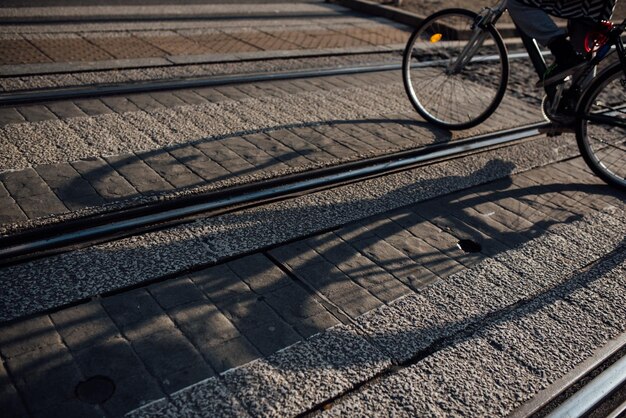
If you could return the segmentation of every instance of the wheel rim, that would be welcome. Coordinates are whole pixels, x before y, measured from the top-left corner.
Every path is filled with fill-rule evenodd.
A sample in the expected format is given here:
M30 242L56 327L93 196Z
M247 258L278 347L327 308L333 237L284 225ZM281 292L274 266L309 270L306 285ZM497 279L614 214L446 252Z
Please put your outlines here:
M505 59L500 54L494 35L488 31L484 31L486 39L475 55L473 61L465 66L460 72L450 71L450 65L462 51L471 35L474 19L472 15L451 12L425 22L414 36L406 52L411 54L410 64L405 62L405 77L407 81L407 91L413 103L423 116L439 124L452 126L475 125L488 117L501 98L506 80L506 68Z
M626 88L623 84L624 75L620 70L610 77L597 89L597 93L590 99L585 108L582 129L582 142L590 163L594 170L606 180L626 189Z

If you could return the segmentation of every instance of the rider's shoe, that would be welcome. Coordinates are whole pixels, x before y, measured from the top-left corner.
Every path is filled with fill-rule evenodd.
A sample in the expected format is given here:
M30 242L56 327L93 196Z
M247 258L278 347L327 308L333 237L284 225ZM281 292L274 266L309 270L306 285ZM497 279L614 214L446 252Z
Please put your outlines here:
M549 67L544 74L543 79L536 84L536 87L542 87L556 83L565 80L569 76L574 74L585 66L586 62L581 56L578 61L566 64L560 65L558 62Z
M555 63L547 69L541 81L537 83L537 87L541 87L562 81L569 76L573 74L584 66L586 62L585 57L575 51L571 43L567 40L566 36L560 36L549 43L548 47L555 58Z

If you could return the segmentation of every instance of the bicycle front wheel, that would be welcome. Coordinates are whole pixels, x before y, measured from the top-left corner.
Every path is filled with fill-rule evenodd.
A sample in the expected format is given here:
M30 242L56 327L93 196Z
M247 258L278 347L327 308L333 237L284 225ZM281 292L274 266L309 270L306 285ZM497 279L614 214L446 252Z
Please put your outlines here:
M508 79L509 67L507 52L501 37L493 26L489 25L482 29L475 30L476 13L463 9L447 9L433 14L422 22L413 33L404 51L403 64L403 79L405 88L411 102L419 114L428 121L446 129L466 129L480 124L494 112L501 101L505 92Z
M576 133L578 146L585 161L595 174L608 183L622 189L626 189L626 77L620 64L616 63L603 72L587 89L578 105Z

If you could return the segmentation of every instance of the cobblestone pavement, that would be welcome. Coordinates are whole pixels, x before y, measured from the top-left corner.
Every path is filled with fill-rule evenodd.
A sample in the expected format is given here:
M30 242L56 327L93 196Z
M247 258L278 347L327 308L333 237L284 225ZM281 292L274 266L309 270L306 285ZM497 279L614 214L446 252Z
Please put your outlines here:
M0 141L7 152L0 157L0 193L0 222L8 227L52 215L92 212L108 203L123 201L127 204L161 196L213 189L407 149L415 148L536 121L540 118L538 109L509 94L496 114L478 128L454 134L435 129L419 121L407 100L397 71L371 74L261 83L129 96L0 109L5 124L0 129Z
M155 22L82 23L78 21L72 24L3 25L0 29L0 75L27 75L33 73L57 72L74 68L79 69L81 62L89 63L89 70L110 66L109 62L127 66L159 66L193 62L227 60L238 57L265 57L277 52L369 48L406 43L409 34L408 28L390 23L364 17L334 5L319 3L295 7L296 15L289 14L290 8L280 5L256 6L253 12L247 6L244 14L234 14L235 10L241 12L242 5L235 4L209 8L207 12L183 7L174 16L188 14L187 18L169 21L165 19ZM163 7L155 9L141 9L136 11L162 11ZM0 14L11 15L5 8ZM264 9L272 14L263 16ZM259 14L258 20L254 19L254 12ZM18 14L24 9L15 9ZM42 9L33 9L34 14ZM194 12L199 18L193 19Z
M485 415L504 415L589 356L591 352L626 329L624 302L624 196L597 182L578 157L420 203L404 206L302 239L186 273L163 276L148 286L113 293L11 321L0 329L4 387L0 401L6 412L36 416L119 416L152 400L164 399L134 412L132 416L227 415L280 416L297 415L366 381L385 369L427 352L429 356L337 401L325 414L344 415L396 412L401 415L462 413ZM110 378L116 387L110 399L96 405L77 399L76 385L96 376ZM45 261L25 268L35 276L34 292L43 285ZM478 252L465 252L457 245L461 239L475 241L483 248ZM23 295L2 308L4 314L33 301ZM20 292L20 285L2 279L8 293ZM112 265L102 266L99 274L110 274ZM4 271L26 280L26 273ZM80 277L74 276L76 285L86 286ZM170 255L176 251L173 243L167 245ZM314 222L319 215L310 214L308 220ZM428 351L447 341L431 355Z
M109 242L0 269L0 412L9 417L295 416L301 414L343 416L504 416L626 331L625 194L603 184L584 166L572 135L549 138L543 136L438 163ZM398 72L276 81L0 108L0 231L4 233L134 204L190 194L490 132L540 120L539 98L525 61L513 61L509 90L498 112L479 128L456 133L438 130L418 120L406 97ZM79 31L68 31L61 25L34 25L20 38L25 58L37 60L35 49L52 61L53 49L61 60L97 56L112 64L124 59L152 59L153 52L205 54L207 48L249 48L300 51L311 47L341 50L342 42L352 42L350 58L297 59L238 63L241 71L277 66L368 59L355 53L360 41L372 47L391 33L406 37L402 29L315 3L284 6L301 14L319 7L337 16L317 20L280 19L281 26L262 26L256 19L252 31L234 27L227 19L205 22L84 23ZM90 81L84 73L41 76L41 86ZM35 76L1 78L14 89L34 87ZM95 71L88 76L100 82L114 73ZM376 59L397 60L397 54L377 52ZM138 77L160 77L149 68L137 72ZM53 13L92 13L68 8Z

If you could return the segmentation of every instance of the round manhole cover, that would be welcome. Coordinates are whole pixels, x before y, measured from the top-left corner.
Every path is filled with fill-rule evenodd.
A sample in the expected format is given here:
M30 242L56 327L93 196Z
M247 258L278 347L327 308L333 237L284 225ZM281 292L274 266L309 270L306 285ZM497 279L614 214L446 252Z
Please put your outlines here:
M458 242L457 245L460 249L467 253L476 253L481 251L481 245L475 241L463 239Z
M115 390L115 385L110 378L103 376L93 376L79 383L76 387L76 396L82 401L91 404L99 404L103 403L111 397Z

